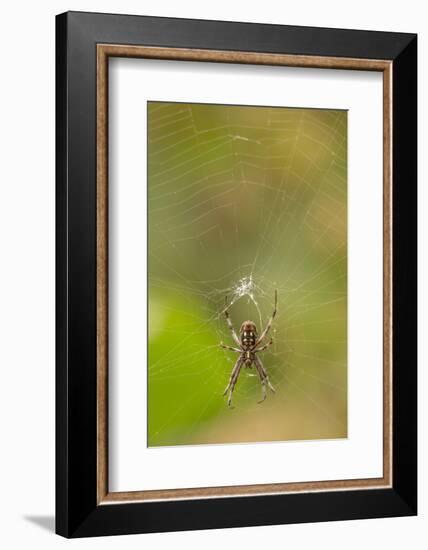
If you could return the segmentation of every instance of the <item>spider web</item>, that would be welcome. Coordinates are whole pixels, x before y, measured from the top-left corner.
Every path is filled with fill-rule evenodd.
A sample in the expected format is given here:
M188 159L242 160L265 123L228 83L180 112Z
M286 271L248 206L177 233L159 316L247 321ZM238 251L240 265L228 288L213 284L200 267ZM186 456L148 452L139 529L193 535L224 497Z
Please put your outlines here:
M345 111L148 102L149 303L149 361L148 365L149 445L161 445L345 437L347 421L346 323L347 313L347 117ZM259 355L277 392L260 405L261 388L256 369L242 369L233 397L234 410L229 410L222 395L238 355L219 348L219 342L234 345L224 317L226 295L230 306L230 315L236 332L245 319L254 319L260 333L272 313L275 289L278 293L278 314L271 331L275 343Z

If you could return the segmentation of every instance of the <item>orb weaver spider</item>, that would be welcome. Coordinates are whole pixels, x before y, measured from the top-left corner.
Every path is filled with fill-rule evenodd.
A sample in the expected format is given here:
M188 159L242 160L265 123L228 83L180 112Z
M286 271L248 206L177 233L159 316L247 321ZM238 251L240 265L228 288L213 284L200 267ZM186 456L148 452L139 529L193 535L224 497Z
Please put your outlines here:
M266 399L266 383L272 392L276 392L270 381L266 370L257 354L267 349L273 342L272 338L265 344L260 347L259 346L267 335L272 325L277 312L277 292L275 289L275 299L273 312L266 326L258 338L256 324L250 320L243 322L240 328L239 338L234 328L229 315L229 306L226 295L226 306L224 312L228 326L231 332L234 341L238 347L234 347L226 345L221 342L220 347L240 354L232 370L227 387L225 389L223 395L226 395L229 391L228 402L228 406L231 407L233 391L238 380L242 367L249 368L254 364L259 376L262 387L262 398L260 404Z

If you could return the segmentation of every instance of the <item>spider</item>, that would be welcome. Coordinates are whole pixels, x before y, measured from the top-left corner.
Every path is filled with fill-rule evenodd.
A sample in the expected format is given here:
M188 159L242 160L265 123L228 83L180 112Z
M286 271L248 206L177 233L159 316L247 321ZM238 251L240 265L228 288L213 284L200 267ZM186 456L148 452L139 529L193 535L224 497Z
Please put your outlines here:
M272 337L267 344L258 347L267 335L271 327L277 312L277 292L275 289L275 300L273 313L266 326L258 338L256 325L252 320L245 321L241 324L239 339L232 324L229 314L229 307L226 295L226 306L224 311L225 317L233 338L238 347L233 347L220 343L220 347L233 351L240 354L232 370L228 384L223 394L226 395L229 391L228 402L228 406L231 407L233 391L238 379L242 367L249 368L254 364L259 375L262 388L262 395L261 404L266 398L266 383L272 392L276 392L270 381L268 375L261 361L256 354L265 350L273 343Z

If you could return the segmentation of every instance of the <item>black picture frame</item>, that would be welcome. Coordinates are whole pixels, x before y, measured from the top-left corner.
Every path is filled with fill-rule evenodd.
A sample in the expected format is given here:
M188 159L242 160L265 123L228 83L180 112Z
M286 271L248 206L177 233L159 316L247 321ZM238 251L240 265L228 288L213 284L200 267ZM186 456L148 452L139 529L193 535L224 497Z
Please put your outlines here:
M417 509L417 169L417 35L410 34L165 18L72 12L56 16L56 375L56 533L66 537L76 537L340 520L416 515ZM393 328L392 332L393 472L392 487L379 489L340 490L237 497L97 504L97 349L96 280L97 266L96 183L97 161L96 48L99 43L266 53L392 61L392 278Z

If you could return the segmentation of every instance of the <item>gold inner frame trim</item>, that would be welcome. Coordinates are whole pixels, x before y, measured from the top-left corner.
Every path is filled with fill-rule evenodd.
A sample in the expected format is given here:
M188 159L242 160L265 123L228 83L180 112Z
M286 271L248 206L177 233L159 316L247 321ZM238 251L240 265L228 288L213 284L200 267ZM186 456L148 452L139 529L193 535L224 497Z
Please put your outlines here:
M392 262L392 75L393 65L392 61L329 57L177 48L97 44L97 257L97 504L104 505L111 503L232 497L286 493L384 488L392 486ZM147 490L123 492L109 492L108 483L108 61L109 57L123 57L246 64L374 71L383 72L383 387L383 477L377 478L264 484L161 490Z

